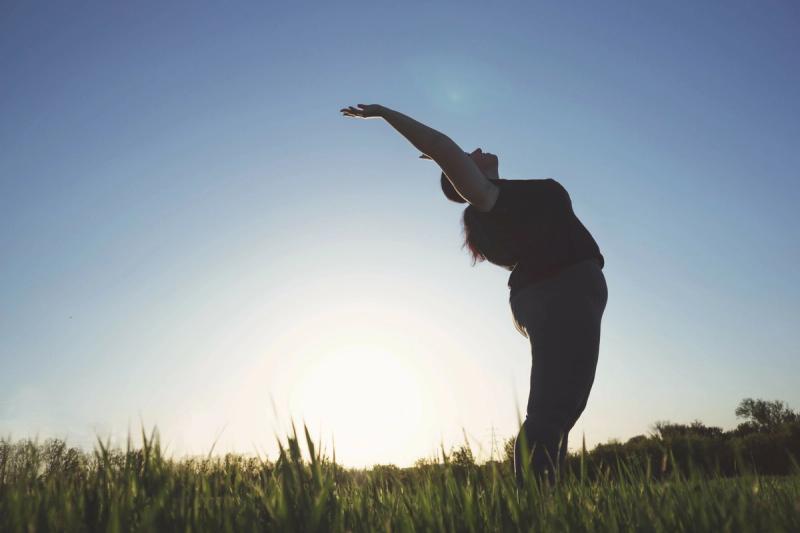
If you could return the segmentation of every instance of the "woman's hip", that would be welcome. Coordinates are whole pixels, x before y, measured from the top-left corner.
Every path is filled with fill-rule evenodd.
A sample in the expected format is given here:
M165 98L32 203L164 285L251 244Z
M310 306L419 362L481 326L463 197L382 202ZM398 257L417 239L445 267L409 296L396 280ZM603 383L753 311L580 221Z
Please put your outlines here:
M524 336L529 337L532 332L545 326L548 322L554 325L563 325L564 320L576 327L583 325L592 328L594 322L598 326L608 299L608 293L605 277L598 263L592 260L585 260L566 267L558 275L525 287L509 301L515 326Z

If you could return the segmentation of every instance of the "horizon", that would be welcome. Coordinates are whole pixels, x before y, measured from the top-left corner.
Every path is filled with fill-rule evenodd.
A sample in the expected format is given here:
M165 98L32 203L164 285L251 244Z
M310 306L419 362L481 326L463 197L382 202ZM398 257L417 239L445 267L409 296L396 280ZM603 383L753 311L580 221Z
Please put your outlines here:
M494 461L503 462L504 444L509 439L513 439L515 434L504 437L498 436L488 453L483 449L472 449L472 445L467 441L452 443L447 447L440 441L437 453L421 456L409 464L397 465L393 463L374 463L362 465L349 465L339 462L334 463L346 469L370 469L374 467L393 466L400 468L416 468L420 461L439 461L444 451L449 456L459 449L468 448L473 454L476 464L484 464ZM146 432L144 426L140 426L139 431L135 433L144 446L145 439L148 444L156 442L160 445L162 454L169 459L180 461L198 458L220 458L230 453L247 458L257 458L264 461L276 461L267 454L263 456L258 451L214 453L216 443L212 443L211 449L207 452L185 453L176 457L171 451L169 442L162 442L158 428L154 426ZM0 435L0 442L13 443L31 441L37 444L44 444L47 439L61 440L69 447L76 447L86 454L98 450L98 446L102 446L106 449L121 451L136 449L136 443L129 429L124 442L126 447L121 446L122 441L109 435L104 440L99 434L95 439L93 446L88 448L78 443L74 444L53 434L45 439L30 436L15 440L9 437ZM727 434L748 423L740 422L735 426L730 428L708 425L698 419L688 421L680 422L669 420L654 421L646 431L621 440L613 437L604 442L595 442L594 446L585 448L586 453L591 453L603 445L624 444L632 439L640 437L657 438L659 434L658 423L690 426L698 422L708 429L720 429ZM294 424L293 432L282 435L275 434L273 438L287 449L285 439L297 437L300 448L305 455L310 452L305 441L304 432L308 427L301 422L302 431L297 430L299 424ZM332 459L336 458L335 449L326 449L324 440L310 435L315 446L315 451L321 452L321 458ZM570 456L582 453L582 445L569 451ZM791 406L780 400L764 400L768 402L778 402L791 411ZM747 415L736 418L749 418Z

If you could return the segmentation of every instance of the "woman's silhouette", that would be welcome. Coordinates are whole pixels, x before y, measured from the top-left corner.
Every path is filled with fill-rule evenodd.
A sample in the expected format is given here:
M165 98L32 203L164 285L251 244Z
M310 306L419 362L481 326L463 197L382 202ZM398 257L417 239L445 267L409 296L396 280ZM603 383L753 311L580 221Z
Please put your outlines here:
M442 168L441 185L446 198L459 203L469 203L463 213L464 246L468 248L474 263L486 260L511 271L508 283L510 309L516 329L530 340L532 356L530 388L525 420L515 441L514 467L517 481L522 482L523 463L529 462L535 474L554 482L566 456L569 432L585 408L594 379L599 349L601 320L607 301L607 288L603 271L604 259L594 239L574 213L568 192L554 179L509 180L498 178L498 156L478 149L468 154L446 135L385 106L357 104L340 110L344 116L362 118L383 118L417 148L424 158L433 160Z

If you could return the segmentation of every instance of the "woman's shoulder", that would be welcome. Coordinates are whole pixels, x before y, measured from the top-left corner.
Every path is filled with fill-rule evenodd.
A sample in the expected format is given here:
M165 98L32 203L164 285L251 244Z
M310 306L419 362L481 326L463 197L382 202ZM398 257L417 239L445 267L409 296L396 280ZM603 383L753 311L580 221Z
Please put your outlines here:
M546 178L518 179L503 179L491 180L500 188L502 196L504 190L507 196L514 196L523 195L527 196L534 195L540 197L553 193L561 195L567 194L566 190L560 182L553 178Z
M467 206L467 209L483 217L517 218L528 215L536 211L541 211L542 207L553 201L554 195L559 193L555 189L561 187L556 181L550 178L538 179L515 179L498 178L489 180L498 187L499 192L493 208L486 212L479 211L471 206Z
M560 182L553 178L549 177L545 178L513 179L501 178L490 180L494 183L502 187L517 188L552 187L554 186L563 188Z

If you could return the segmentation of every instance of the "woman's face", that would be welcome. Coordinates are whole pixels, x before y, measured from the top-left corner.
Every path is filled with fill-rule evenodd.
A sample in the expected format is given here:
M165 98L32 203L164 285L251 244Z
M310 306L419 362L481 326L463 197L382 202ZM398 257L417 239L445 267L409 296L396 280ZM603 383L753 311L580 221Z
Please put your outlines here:
M499 176L498 172L499 160L496 155L488 152L483 152L481 147L479 147L469 154L470 158L474 161L487 178L492 179L497 179Z

